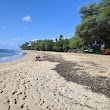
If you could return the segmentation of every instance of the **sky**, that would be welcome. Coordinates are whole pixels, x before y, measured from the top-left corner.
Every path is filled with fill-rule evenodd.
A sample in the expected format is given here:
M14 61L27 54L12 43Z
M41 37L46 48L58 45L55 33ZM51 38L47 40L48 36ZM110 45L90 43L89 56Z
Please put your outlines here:
M58 36L63 35L65 39L66 38L71 38L74 34L75 31L75 27L80 23L80 15L78 12L79 9L81 5L86 4L88 4L92 2L99 2L99 0L0 0L0 49L19 49L18 45L21 45L26 42L34 40L54 39L60 37Z

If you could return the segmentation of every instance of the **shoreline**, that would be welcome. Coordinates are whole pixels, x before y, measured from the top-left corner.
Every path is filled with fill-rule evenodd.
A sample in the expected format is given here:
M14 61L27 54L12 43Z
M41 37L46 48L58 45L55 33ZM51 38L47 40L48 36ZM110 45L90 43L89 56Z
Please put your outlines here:
M83 109L90 110L94 110L98 109L103 110L109 110L110 108L110 98L108 98L106 94L105 95L102 91L98 94L97 91L91 91L91 89L86 87L91 87L90 85L86 85L86 83L82 84L83 81L81 77L78 81L82 81L79 84L77 81L78 78L80 78L75 75L82 76L84 73L84 77L86 76L84 72L84 71L91 75L94 75L91 77L101 76L106 75L104 76L110 78L109 71L109 63L108 58L103 57L99 57L102 59L106 59L102 62L99 60L97 55L97 60L91 60L91 59L95 56L78 54L68 53L60 53L46 52L28 51L24 51L28 53L27 54L21 58L13 61L7 62L0 64L0 104L1 110L16 110L23 109L30 110L28 109L37 110L50 110L48 109L55 110L63 109L66 110L79 110ZM38 55L43 56L45 60L41 61L35 61L35 57ZM103 82L105 80L103 79L101 83L103 87ZM92 81L92 83L96 81L97 81L97 79ZM73 77L73 75L76 79L73 80ZM102 73L99 71L101 68ZM93 70L95 70L95 73L93 73ZM83 73L80 72L83 70ZM70 77L71 75L72 77L71 79ZM96 86L93 87L97 88ZM99 78L98 81L100 81ZM101 65L98 64L100 63ZM103 63L104 65L101 64Z
M3 63L13 61L22 57L27 54L27 53L20 50L18 50L19 54L17 54L10 56L5 56L0 58L0 63Z

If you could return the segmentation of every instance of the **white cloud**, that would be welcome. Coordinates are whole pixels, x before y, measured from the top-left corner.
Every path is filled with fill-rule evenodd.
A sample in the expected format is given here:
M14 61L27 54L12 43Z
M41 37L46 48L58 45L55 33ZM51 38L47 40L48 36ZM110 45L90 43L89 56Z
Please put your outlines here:
M66 35L71 36L73 35L73 33L69 33Z
M8 49L19 49L19 45L18 47L19 44L14 42L0 42L0 48L1 46L4 50L5 48Z
M37 41L39 39L32 39L34 40L30 40L33 41Z
M8 43L3 42L1 43L0 44L5 45Z
M13 43L9 43L9 45L13 46L17 44L15 43L11 42Z
M28 14L26 17L25 15L22 19L23 21L28 22L32 21L30 16Z
M11 39L14 41L24 40L24 37L16 37Z
M73 33L69 33L63 36L66 38L70 38L74 36L74 34Z
M23 29L27 30L29 28L27 26Z
M9 45L12 46L18 46L18 44L13 42L10 42Z
M4 25L0 27L3 29L6 29L8 27Z

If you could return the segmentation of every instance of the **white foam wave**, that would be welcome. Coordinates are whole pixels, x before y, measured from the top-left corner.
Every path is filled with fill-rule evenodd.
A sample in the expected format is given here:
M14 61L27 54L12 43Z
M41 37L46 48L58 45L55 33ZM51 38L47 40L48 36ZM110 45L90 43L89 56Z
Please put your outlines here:
M4 62L16 59L17 58L19 58L23 56L24 55L26 54L21 52L17 54L12 56L2 57L0 58L0 62Z

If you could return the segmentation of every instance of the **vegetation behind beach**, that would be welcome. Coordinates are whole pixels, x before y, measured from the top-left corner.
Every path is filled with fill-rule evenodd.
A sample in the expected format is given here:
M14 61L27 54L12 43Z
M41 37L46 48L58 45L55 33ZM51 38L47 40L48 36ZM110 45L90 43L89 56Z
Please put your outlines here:
M99 3L91 3L87 5L82 5L79 10L80 18L81 18L81 22L80 24L76 26L75 34L72 38L68 39L64 37L66 36L61 35L57 38L53 40L49 39L43 40L39 40L31 41L27 42L20 46L21 49L26 50L34 50L51 51L58 51L56 52L70 51L73 49L84 51L85 50L95 53L100 53L101 51L101 49L105 49L108 51L110 51L110 0L100 0Z

